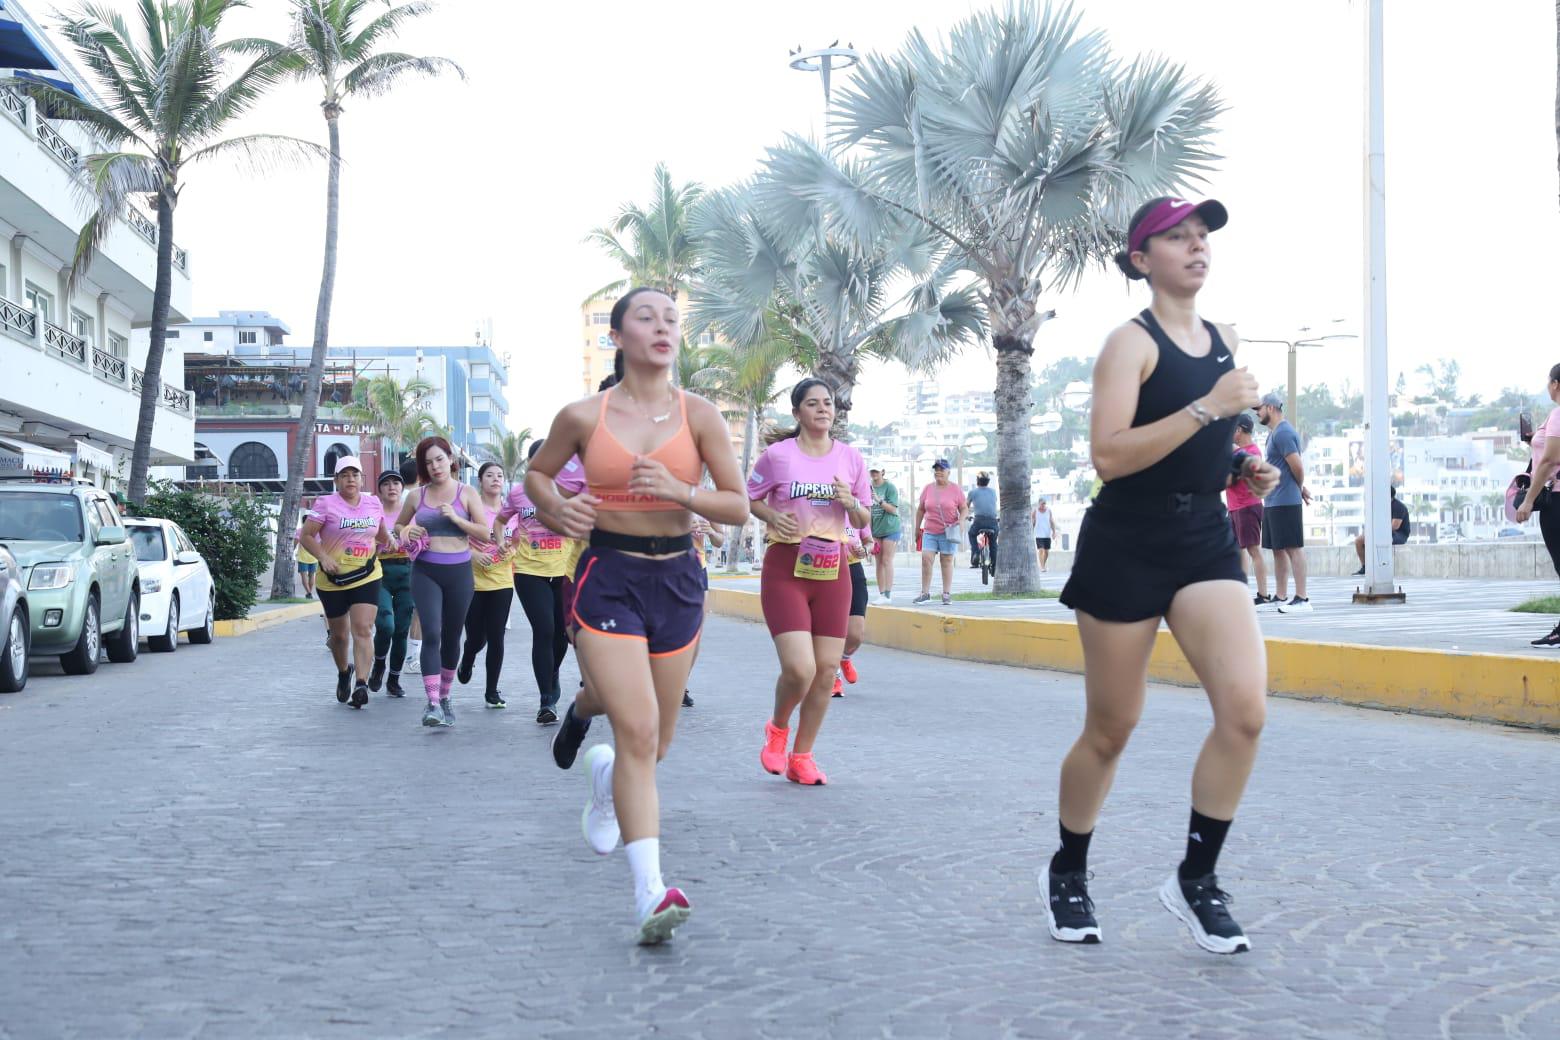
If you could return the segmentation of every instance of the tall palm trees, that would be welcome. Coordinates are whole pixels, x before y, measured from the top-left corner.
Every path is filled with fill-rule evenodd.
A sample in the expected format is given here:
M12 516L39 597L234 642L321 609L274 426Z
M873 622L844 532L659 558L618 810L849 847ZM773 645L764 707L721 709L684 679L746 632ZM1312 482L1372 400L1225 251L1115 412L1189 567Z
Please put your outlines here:
M633 203L626 203L609 224L592 230L585 241L598 245L623 268L627 276L604 287L592 296L619 291L632 285L650 286L662 290L675 299L688 288L697 260L696 247L688 228L691 210L703 194L703 188L697 182L676 186L666 165L660 162L655 168L652 196L648 209Z
M1207 148L1222 104L1212 86L1159 59L1118 60L1110 51L1103 33L1083 31L1071 6L1016 4L965 18L941 48L915 33L898 55L869 55L851 84L838 92L832 119L834 145L853 150L847 162L794 137L770 153L765 175L773 187L758 197L772 226L816 228L865 248L906 223L933 236L976 284L987 313L997 362L996 401L1003 540L1016 545L1026 540L1030 500L1029 435L1031 364L1035 336L1054 313L1042 305L1044 293L1073 284L1118 248L1125 219L1142 198L1181 189L1210 169L1216 156ZM1040 586L1036 559L1030 554L1019 554L998 575L999 594L1034 594Z
M532 432L529 427L515 433L507 434L497 441L490 441L482 449L491 461L497 462L502 466L506 480L514 480L522 469L526 461L525 448Z
M371 435L388 441L389 453L386 466L390 466L424 437L438 432L438 423L426 409L426 404L435 392L434 386L426 380L415 378L402 383L390 373L358 381L353 388L353 400L342 409L343 418L368 429Z
M114 221L125 216L131 195L150 196L157 218L157 254L149 349L145 363L128 492L134 502L144 498L156 409L162 394L162 370L172 292L174 217L186 169L214 158L237 159L253 169L319 152L316 146L291 138L268 135L222 136L286 70L287 49L255 41L216 41L225 15L243 0L140 0L134 30L121 14L89 5L65 21L63 30L83 64L96 76L104 102L103 109L47 84L28 82L27 92L69 118L84 123L109 149L82 157L85 185L93 210L80 232L72 267L72 280L88 268ZM240 54L249 54L248 62L229 76L229 64Z
M349 99L381 96L407 77L429 77L449 73L465 78L462 69L450 59L418 56L380 49L406 23L431 11L432 5L420 0L388 8L375 16L373 9L387 6L379 0L292 0L294 27L289 45L290 71L300 78L315 79L322 88L321 110L327 126L329 146L324 257L315 322L313 346L298 437L283 496L282 513L276 541L272 597L290 596L293 577L291 536L306 464L312 452L314 423L327 349L338 249L341 151L340 120ZM255 46L267 50L280 45L255 40Z

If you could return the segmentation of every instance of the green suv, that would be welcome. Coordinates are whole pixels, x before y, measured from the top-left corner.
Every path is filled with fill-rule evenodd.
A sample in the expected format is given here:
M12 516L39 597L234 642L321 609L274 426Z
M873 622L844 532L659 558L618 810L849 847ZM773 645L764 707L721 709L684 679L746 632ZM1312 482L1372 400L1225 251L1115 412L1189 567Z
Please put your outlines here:
M139 646L139 584L137 560L118 510L106 492L89 485L0 481L0 539L17 559L27 593L32 632L30 656L58 655L67 674L90 674L97 669L100 647L105 643L111 662L134 662Z

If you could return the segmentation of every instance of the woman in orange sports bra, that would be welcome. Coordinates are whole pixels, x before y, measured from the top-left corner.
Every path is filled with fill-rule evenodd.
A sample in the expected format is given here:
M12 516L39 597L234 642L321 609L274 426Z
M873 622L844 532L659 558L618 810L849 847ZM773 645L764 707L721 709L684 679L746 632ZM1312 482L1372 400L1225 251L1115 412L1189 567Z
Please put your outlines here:
M587 841L599 855L611 853L621 836L633 875L639 943L656 944L666 940L691 912L686 895L662 882L659 858L659 803L654 770L671 742L703 620L704 584L690 534L692 512L720 524L741 525L749 517L747 496L724 418L710 401L676 389L669 381L681 336L676 301L658 290L636 287L617 301L610 315L610 333L625 361L620 384L562 409L527 471L525 488L545 526L567 537L590 540L575 572L574 624L576 653L585 681L553 739L552 754L559 768L570 769L594 716L607 715L616 745L596 744L584 756L592 793L581 821ZM575 454L583 460L587 489L565 500L555 485L556 476ZM707 468L715 490L698 486Z

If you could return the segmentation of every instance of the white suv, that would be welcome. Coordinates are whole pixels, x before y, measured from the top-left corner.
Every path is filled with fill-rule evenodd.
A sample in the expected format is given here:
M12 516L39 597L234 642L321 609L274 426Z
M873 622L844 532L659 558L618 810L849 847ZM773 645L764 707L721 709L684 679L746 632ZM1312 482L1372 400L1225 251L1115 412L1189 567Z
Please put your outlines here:
M140 578L140 620L151 650L170 653L177 649L179 633L188 631L191 643L208 644L214 640L214 587L207 563L178 525L166 519L126 517L124 522L136 556Z

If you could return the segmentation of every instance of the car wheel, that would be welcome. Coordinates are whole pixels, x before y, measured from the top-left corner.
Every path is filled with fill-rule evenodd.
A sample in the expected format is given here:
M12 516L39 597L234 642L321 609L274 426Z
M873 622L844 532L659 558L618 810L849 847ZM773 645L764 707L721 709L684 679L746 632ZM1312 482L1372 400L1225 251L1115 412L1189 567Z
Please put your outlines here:
M212 643L215 637L214 624L214 600L208 602L208 607L203 625L189 631L190 643L204 645Z
M107 643L107 652L110 661L116 663L130 663L135 661L138 654L140 637L139 622L139 593L133 590L124 621L120 629Z
M93 674L98 667L101 642L99 605L96 593L91 593L88 598L81 631L76 644L70 651L60 657L62 668L69 675Z
M156 652L173 652L177 650L180 627L180 610L178 597L176 594L171 598L169 606L167 626L164 635L150 637L148 641L150 649Z
M0 692L19 692L25 687L29 672L30 625L26 613L19 605L13 612L5 629L5 643L0 648Z

